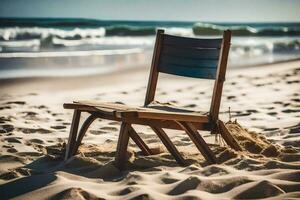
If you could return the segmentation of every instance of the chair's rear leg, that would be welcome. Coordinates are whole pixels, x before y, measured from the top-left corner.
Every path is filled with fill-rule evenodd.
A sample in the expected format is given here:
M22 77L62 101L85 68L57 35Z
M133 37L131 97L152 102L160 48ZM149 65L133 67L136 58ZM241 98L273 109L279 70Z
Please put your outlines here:
M151 150L139 136L130 124L129 127L129 135L130 137L136 144L141 150L143 154L147 156L152 154L151 151Z
M79 124L80 120L81 111L75 109L74 112L72 121L71 125L70 130L68 141L66 148L65 156L65 160L66 160L70 157L72 152L73 146L76 140L78 129Z
M123 169L124 166L126 161L127 161L127 150L129 139L129 130L130 124L123 122L122 122L119 135L117 147L115 159L115 163L116 165L119 169Z
M227 144L228 145L232 148L237 151L242 151L242 149L238 143L231 134L226 127L223 121L219 120L218 123L218 128L221 135Z
M167 149L173 157L174 157L178 164L182 165L186 165L186 161L185 160L181 155L177 149L167 135L163 130L162 128L151 126L152 130L156 133Z
M95 115L91 114L84 122L82 125L77 137L77 139L73 147L71 153L70 151L70 156L72 156L76 154L83 138L85 134L89 127L96 118L97 120L97 117Z
M217 160L214 154L210 149L205 141L198 132L197 130L192 123L186 122L178 122L185 131L196 146L200 152L205 158L208 162L213 163L211 164L217 163Z

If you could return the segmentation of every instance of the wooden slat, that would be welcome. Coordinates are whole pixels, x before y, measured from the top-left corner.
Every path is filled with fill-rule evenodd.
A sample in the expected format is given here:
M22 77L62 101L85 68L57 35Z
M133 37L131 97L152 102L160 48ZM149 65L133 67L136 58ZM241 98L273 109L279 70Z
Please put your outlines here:
M182 125L183 130L185 130L188 135L200 152L206 159L209 163L213 163L211 164L217 163L217 160L215 156L208 146L207 144L201 136L197 131L197 130L193 125L193 124L186 122L177 122Z
M172 112L152 111L145 111L142 110L138 111L134 111L120 112L116 112L116 115L121 117L122 118L132 118L151 119L170 120L182 121L199 122L208 122L210 121L208 116L204 115L200 115L187 113L178 113Z
M168 55L162 55L160 59L159 66L165 64L172 64L184 66L189 67L197 67L202 68L200 67L211 68L215 68L216 70L218 63L218 59L197 59L195 58L193 59L181 57Z
M172 156L174 157L178 164L183 165L187 164L186 163L186 162L183 157L182 157L177 149L167 135L163 130L163 129L157 127L151 126L152 129L157 135L163 143Z
M205 39L195 38L189 38L180 36L176 36L165 34L164 35L164 40L163 44L170 45L183 46L194 47L213 48L220 48L222 40L222 38L209 38Z
M159 71L164 73L181 76L196 78L211 79L215 79L216 75L216 68L210 68L198 66L199 67L190 67L179 65L165 63L161 63L159 67Z
M182 129L178 124L173 121L169 120L148 119L130 118L123 118L122 121L129 123L140 125L143 125L154 126L166 129L182 130ZM194 126L199 130L210 130L210 125L209 123L193 122Z
M220 50L218 49L204 49L186 48L180 48L173 46L163 46L162 49L162 56L168 55L185 58L194 59L218 59L220 54Z
M181 130L181 128L178 124L171 120L169 120L163 119L165 120L158 119L154 119L138 118L136 113L135 112L133 117L130 112L128 117L127 118L125 112L123 117L122 119L119 112L119 117L115 115L109 114L108 116L107 114L100 111L95 108L88 106L83 106L83 107L77 104L68 104L69 108L77 109L78 107L82 108L79 110L83 112L88 112L92 114L97 116L99 118L110 120L119 121L123 121L131 124L148 125L153 125L158 126L162 128ZM210 124L209 126L209 121L207 116L203 116L206 118L202 120L205 122L201 122L197 121L194 125L198 127L196 128L199 130L209 130Z
M144 118L153 119L174 120L186 121L199 122L209 122L209 117L196 112L192 112L189 110L180 112L161 110L157 109L144 107L134 107L128 106L121 104L108 103L96 102L89 102L89 105L85 105L78 103L71 104L67 104L69 108L72 107L76 109L80 109L84 110L86 108L87 111L95 112L104 115L110 116L113 118ZM177 110L182 110L181 108Z

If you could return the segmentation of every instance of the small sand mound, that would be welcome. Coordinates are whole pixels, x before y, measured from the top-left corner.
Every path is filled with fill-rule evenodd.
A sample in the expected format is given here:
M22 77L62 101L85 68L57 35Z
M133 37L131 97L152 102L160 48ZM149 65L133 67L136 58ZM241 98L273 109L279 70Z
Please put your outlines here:
M275 196L282 194L286 193L285 192L277 186L273 184L268 181L259 181L261 182L249 183L244 185L239 188L240 193L235 196L234 195L234 199L257 199L270 197Z
M80 188L70 188L68 189L63 191L57 194L53 197L50 199L70 200L68 199L77 200L84 200L88 199L95 200L93 199L97 200L102 199Z
M248 130L243 128L239 123L235 121L236 122L230 122L226 123L226 126L236 139L241 146L246 150L251 153L258 154L260 153L265 156L270 157L275 157L279 155L280 153L281 147L277 145L272 144L271 142L267 140L265 136L262 135L255 132L249 131Z
M289 181L300 182L300 171L286 170L282 171L284 172L275 173L277 174L272 174L271 177L275 179L285 180Z
M198 178L200 177L192 176L182 181L177 185L169 192L167 193L170 195L179 195L184 193L190 190L194 190L195 189L200 185L202 181Z

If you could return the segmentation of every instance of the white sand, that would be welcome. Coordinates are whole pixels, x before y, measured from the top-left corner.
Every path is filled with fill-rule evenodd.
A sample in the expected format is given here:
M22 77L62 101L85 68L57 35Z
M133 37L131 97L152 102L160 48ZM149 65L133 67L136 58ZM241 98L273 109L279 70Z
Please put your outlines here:
M96 120L85 137L79 154L65 162L59 157L63 143L67 138L72 114L71 110L64 110L61 104L75 100L90 99L105 101L119 101L132 105L142 105L148 77L148 69L130 70L118 74L73 78L51 78L45 79L2 81L0 89L0 198L33 199L180 199L300 199L300 61L228 71L226 83L224 87L220 118L224 121L228 121L228 107L231 107L232 122L237 118L238 124L232 123L226 124L246 151L238 153L221 144L214 144L215 138L205 132L201 132L213 150L221 164L209 166L183 131L166 131L190 164L188 167L180 167L166 151L157 137L148 127L136 126L140 135L150 147L161 154L146 157L141 155L138 149L131 143L129 151L130 160L125 171L121 172L112 164L120 123L103 120ZM211 81L184 78L162 75L158 85L157 100L164 102L170 101L182 107L197 110L208 111L212 87Z

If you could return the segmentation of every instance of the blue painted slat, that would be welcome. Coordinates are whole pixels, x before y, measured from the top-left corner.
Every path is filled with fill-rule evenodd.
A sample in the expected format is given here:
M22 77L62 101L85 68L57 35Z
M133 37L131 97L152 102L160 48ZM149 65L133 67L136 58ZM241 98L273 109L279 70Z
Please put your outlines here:
M180 57L176 56L166 55L162 55L160 58L158 68L160 65L161 64L172 64L179 65L187 67L198 67L201 69L202 67L211 68L217 68L218 62L218 60L216 59L193 59Z
M203 68L195 67L189 67L178 65L165 63L161 63L158 69L159 71L164 73L182 76L189 77L198 78L211 79L215 79L216 75L216 68L212 68L202 67Z
M172 46L168 46L166 45L162 47L162 55L168 55L181 57L193 59L217 59L219 58L220 50L218 49L204 49L186 48L180 48Z
M166 45L182 46L182 47L186 46L191 47L213 48L221 48L222 38L209 38L205 39L201 38L190 38L178 36L168 35L169 34L164 34L163 40L163 44Z

